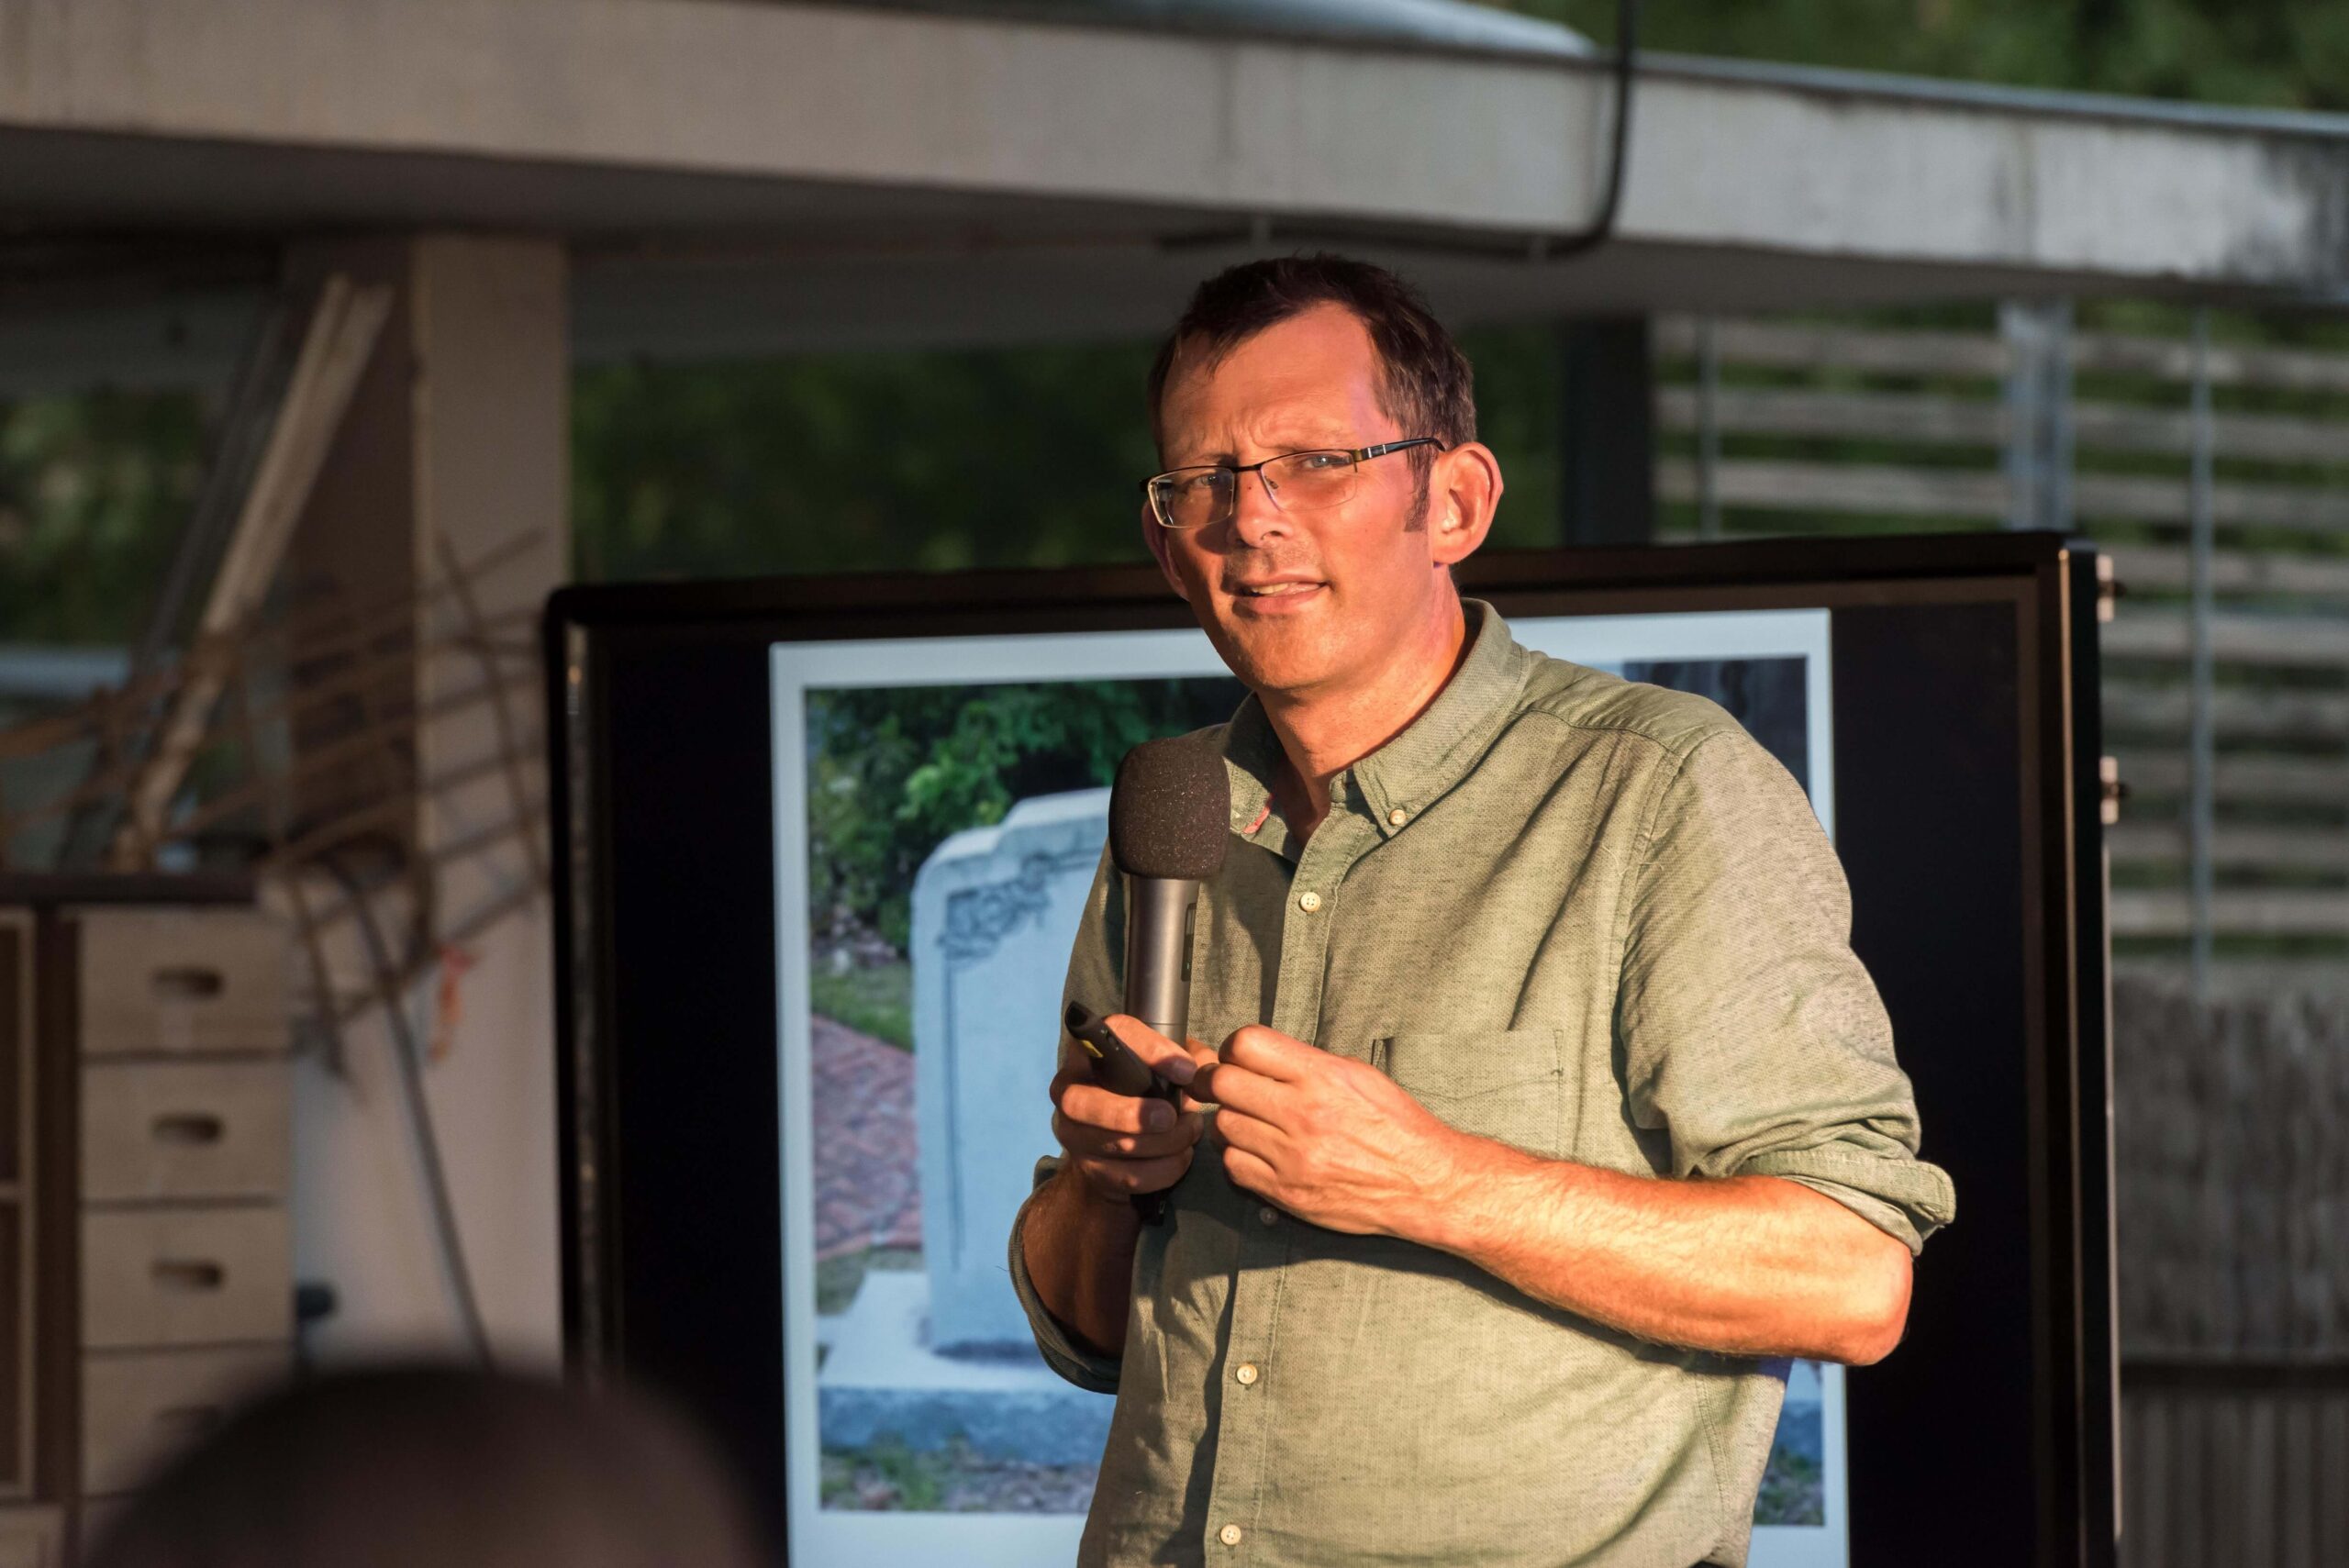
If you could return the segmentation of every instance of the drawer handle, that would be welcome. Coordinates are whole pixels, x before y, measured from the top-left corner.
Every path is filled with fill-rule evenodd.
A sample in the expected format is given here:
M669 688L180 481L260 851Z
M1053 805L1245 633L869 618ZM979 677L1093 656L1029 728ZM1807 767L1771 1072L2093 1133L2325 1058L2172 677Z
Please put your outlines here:
M220 1290L225 1281L225 1270L219 1263L205 1261L157 1260L152 1266L153 1278L163 1290L189 1293L206 1293Z
M177 966L155 970L150 978L151 990L158 1002L183 1003L210 1000L217 997L225 988L224 977L218 970L195 966Z
M215 1145L221 1141L225 1134L225 1124L220 1117L206 1113L179 1113L159 1116L154 1119L150 1134L156 1143L188 1147Z

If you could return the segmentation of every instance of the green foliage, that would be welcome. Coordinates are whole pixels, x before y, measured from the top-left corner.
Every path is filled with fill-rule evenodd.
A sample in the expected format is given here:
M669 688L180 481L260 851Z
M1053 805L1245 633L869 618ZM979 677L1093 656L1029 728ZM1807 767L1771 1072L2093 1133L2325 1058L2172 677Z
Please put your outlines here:
M938 843L956 830L999 822L1013 803L1027 796L1108 784L1124 752L1143 740L1187 731L1228 717L1242 694L1228 678L861 689L809 693L810 923L819 940L873 929L902 952L909 939L909 898L915 873Z
M1487 549L1544 549L1558 543L1562 504L1560 462L1564 381L1558 328L1545 323L1529 327L1491 327L1464 331L1459 339L1474 368L1479 438L1495 451L1504 475L1505 491Z
M1824 1473L1819 1462L1798 1451L1785 1446L1773 1446L1757 1496L1753 1519L1758 1525L1801 1526L1824 1524Z
M596 367L573 378L574 545L580 574L586 580L1059 564L1143 559L1137 484L1157 466L1141 397L1152 348L1131 344L978 351L825 354L734 364Z
M103 390L81 395L34 397L0 405L0 641L121 644L138 636L202 480L205 439L204 411L197 398L184 394L132 394Z
M819 1316L833 1316L846 1311L852 1303L868 1271L902 1272L923 1268L923 1254L918 1248L874 1246L836 1255L818 1262L816 1266L817 1310Z
M814 1013L905 1051L912 1050L910 964L898 961L837 972L820 964L810 976L810 1009Z
M819 1495L820 1506L834 1508L928 1512L939 1510L943 1481L953 1468L953 1455L911 1450L896 1432L884 1432L863 1449L827 1448Z
M1657 50L1771 60L2015 84L2307 109L2349 109L2349 8L2333 0L1909 0L1903 5L1876 0L1677 0L1642 7L1640 28L1642 47ZM1562 22L1605 42L1613 38L1616 0L1483 0L1486 3Z
M825 1443L820 1456L819 1503L826 1509L917 1512L1083 1515L1089 1505L1097 1473L1097 1464L1052 1464L1011 1459L978 1451L960 1430L936 1449L911 1449L897 1433L884 1431L863 1448Z

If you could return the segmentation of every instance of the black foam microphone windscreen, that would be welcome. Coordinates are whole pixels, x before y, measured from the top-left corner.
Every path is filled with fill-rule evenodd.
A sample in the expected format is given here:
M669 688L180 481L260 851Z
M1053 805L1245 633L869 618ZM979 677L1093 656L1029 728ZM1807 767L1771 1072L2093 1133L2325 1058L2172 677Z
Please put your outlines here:
M1110 802L1108 833L1112 858L1118 869L1130 876L1196 882L1212 879L1223 862L1230 834L1230 788L1227 766L1218 749L1195 738L1170 738L1143 742L1128 752L1118 767Z
M1146 741L1129 751L1118 767L1109 805L1108 833L1112 860L1123 884L1125 923L1123 1011L1176 1043L1187 1040L1194 912L1201 884L1213 878L1223 864L1230 831L1229 772L1219 749L1196 737ZM1163 1190L1135 1195L1133 1204L1148 1223L1163 1222L1168 1198Z

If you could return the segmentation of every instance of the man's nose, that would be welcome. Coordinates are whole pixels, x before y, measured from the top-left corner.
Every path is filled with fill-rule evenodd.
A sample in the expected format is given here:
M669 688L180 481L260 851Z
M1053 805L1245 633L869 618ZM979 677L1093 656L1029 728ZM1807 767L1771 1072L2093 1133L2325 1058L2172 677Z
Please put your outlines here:
M1247 548L1256 548L1266 539L1286 533L1286 517L1272 497L1271 488L1262 470L1239 474L1234 496L1231 527L1234 542Z

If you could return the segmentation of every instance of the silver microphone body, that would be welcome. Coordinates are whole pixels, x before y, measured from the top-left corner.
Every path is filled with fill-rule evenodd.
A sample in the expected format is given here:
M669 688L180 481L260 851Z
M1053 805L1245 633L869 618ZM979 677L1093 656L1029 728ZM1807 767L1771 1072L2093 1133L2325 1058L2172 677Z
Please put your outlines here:
M1124 977L1124 1011L1179 1045L1187 1039L1192 921L1200 884L1197 881L1125 873L1126 930Z

